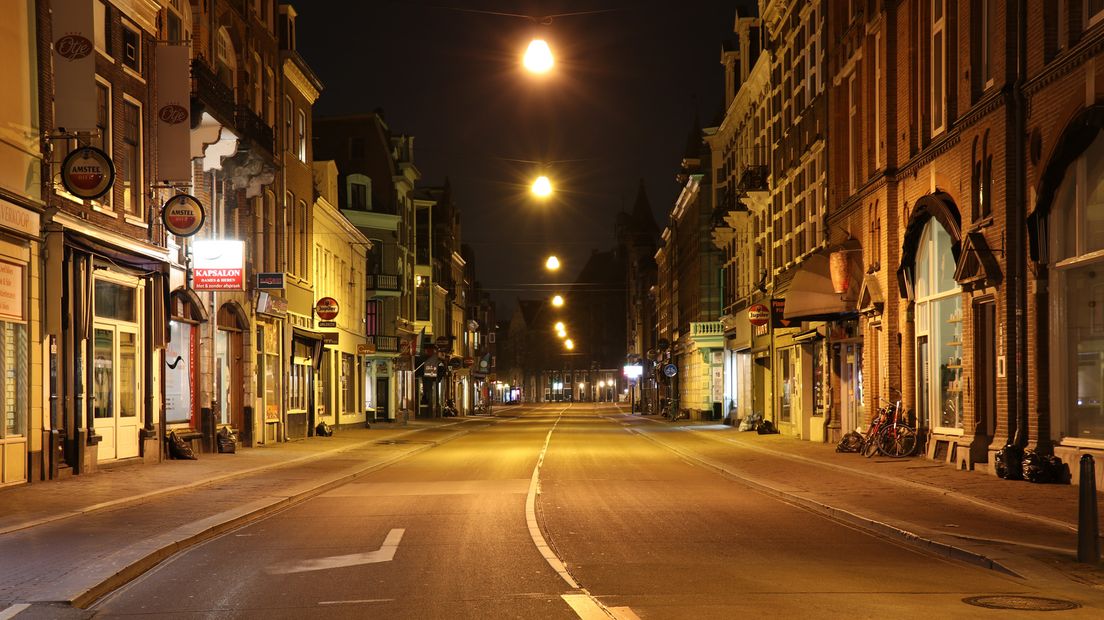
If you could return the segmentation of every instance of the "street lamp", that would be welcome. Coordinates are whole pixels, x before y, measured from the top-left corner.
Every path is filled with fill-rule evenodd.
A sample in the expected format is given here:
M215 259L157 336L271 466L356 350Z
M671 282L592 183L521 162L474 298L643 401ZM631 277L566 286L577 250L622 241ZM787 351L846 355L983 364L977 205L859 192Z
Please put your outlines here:
M537 197L543 199L549 197L552 193L552 187L550 181L546 175L539 175L534 181L531 187L531 192Z
M553 271L558 270L560 266L560 262L557 256L552 255L547 258L545 265L546 269Z
M564 300L561 295L557 294L552 298L551 302L554 307L562 307L564 304Z
M565 340L564 344L567 350L573 350L575 347L573 340L569 338Z
M532 73L539 74L544 74L551 70L554 64L554 59L550 48L547 42L542 39L533 39L530 43L523 57L523 64L526 69Z
M557 332L564 332L565 330L565 324L561 321L559 321L555 323L554 327Z

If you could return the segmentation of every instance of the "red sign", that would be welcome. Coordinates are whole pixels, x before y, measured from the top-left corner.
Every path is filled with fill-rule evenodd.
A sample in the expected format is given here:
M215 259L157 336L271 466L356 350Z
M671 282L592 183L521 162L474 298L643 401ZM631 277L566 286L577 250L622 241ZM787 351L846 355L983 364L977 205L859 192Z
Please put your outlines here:
M315 311L319 318L323 320L333 320L338 316L339 310L339 305L336 299L329 297L323 297L316 302Z
M198 240L193 242L193 290L245 290L244 270L244 243L238 240Z
M755 304L748 308L748 319L751 324L755 326L762 326L769 322L770 318L770 311L764 304Z
M474 358L469 356L470 357L464 357L463 360L463 366L467 368L473 366L474 364Z

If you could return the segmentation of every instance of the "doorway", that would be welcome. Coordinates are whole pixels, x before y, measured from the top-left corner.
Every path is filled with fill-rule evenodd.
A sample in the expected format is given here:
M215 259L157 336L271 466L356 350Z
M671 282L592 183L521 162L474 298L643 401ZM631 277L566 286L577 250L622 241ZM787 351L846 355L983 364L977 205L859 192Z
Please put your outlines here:
M863 399L863 345L858 343L840 343L840 399L842 432L849 432L865 425L865 411Z
M243 323L229 306L224 305L219 311L215 342L214 376L216 401L219 410L215 421L217 425L228 425L238 430L245 437L251 436L252 428L245 428L243 416L243 404L245 387L243 373Z
M996 337L996 305L994 299L987 299L977 303L975 307L974 367L975 381L975 437L971 450L971 459L973 463L988 462L988 448L996 429L996 408L997 386L996 368L997 364Z
M138 412L140 385L140 376L138 372L138 335L135 327L96 322L93 331L93 403L94 431L101 439L98 446L97 460L102 462L139 456L139 419Z

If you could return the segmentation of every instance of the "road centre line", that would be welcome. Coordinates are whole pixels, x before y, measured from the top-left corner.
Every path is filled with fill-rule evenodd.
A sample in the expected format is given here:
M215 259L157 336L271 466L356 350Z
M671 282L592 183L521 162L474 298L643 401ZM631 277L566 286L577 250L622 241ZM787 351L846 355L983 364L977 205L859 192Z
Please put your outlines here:
M541 531L536 517L535 500L540 491L540 471L554 431L568 407L566 406L557 413L557 418L548 432L533 471L526 499L526 519L529 532L535 546L554 571L574 590L579 593L564 594L560 596L582 620L607 620L611 618L629 620L637 617L627 608L619 608L628 614L616 615L576 582L563 562L549 546Z

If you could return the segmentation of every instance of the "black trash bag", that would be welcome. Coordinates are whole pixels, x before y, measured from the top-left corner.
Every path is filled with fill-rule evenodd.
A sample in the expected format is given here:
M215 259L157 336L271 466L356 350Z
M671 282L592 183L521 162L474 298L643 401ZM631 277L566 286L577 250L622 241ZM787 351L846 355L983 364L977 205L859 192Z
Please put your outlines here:
M997 476L1003 479L1012 480L1021 480L1023 477L1023 468L1022 464L1023 456L1023 450L1018 446L1011 444L1007 444L995 453L995 465Z
M321 421L315 428L316 435L322 437L333 437L333 431L332 427L328 425L325 421Z
M757 429L757 433L761 435L766 434L773 434L778 433L778 431L770 420L765 420L760 422Z
M863 439L862 435L855 431L851 431L843 436L836 447L836 452L843 453L856 453L860 452Z
M189 442L185 441L181 438L174 431L169 433L168 442L168 449L170 458L182 460L198 460Z
M1060 459L1052 455L1040 454L1033 450L1026 450L1022 462L1022 474L1024 479L1034 483L1061 483L1067 480L1067 469Z
M218 453L232 454L236 453L237 441L236 435L227 427L222 427L218 432L216 437Z

